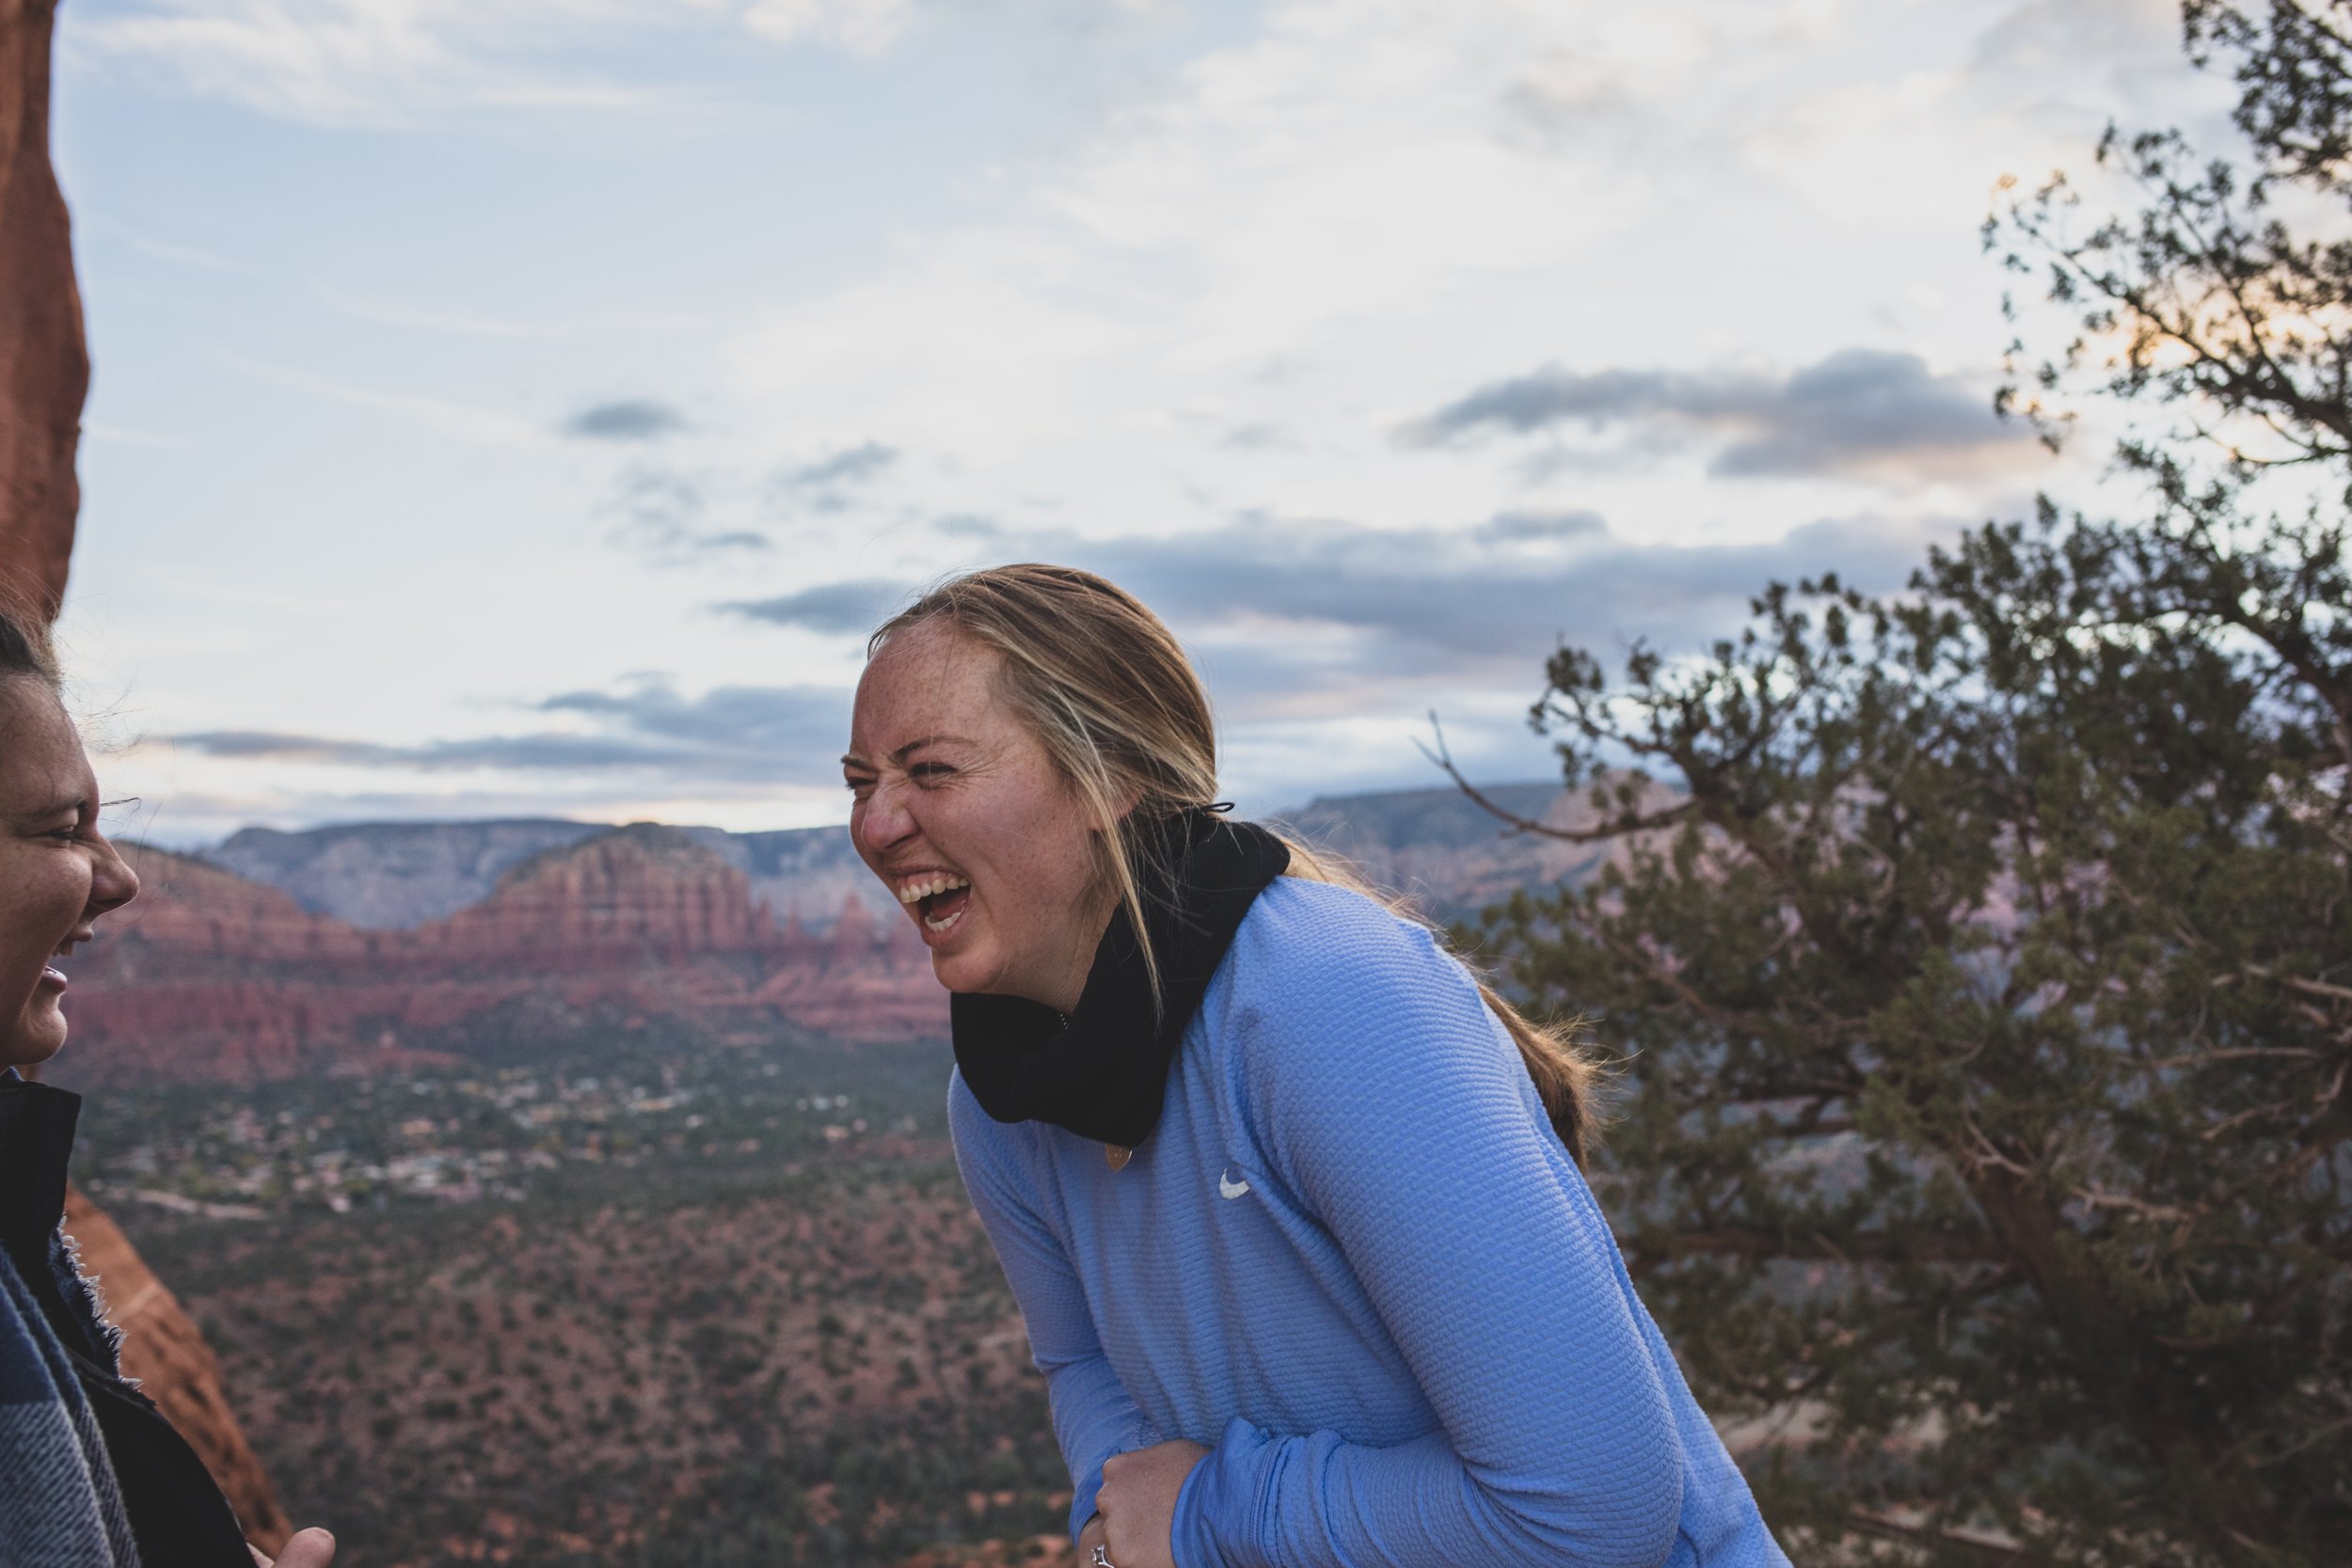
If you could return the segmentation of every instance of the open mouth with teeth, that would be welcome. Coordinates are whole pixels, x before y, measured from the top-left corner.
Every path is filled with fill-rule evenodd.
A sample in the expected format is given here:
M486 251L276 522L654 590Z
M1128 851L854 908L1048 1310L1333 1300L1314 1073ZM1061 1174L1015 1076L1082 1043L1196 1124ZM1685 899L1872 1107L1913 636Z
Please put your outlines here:
M897 895L900 903L914 909L925 929L934 934L945 934L958 924L970 905L970 883L965 879L948 873L934 873L912 879L898 885Z

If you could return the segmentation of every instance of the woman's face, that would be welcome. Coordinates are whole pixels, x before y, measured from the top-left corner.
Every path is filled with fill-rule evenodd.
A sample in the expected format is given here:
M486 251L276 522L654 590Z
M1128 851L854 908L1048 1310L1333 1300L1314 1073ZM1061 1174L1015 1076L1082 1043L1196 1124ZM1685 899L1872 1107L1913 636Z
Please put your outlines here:
M1068 1013L1074 1006L1110 912L1111 896L1099 881L1091 824L1041 744L995 692L999 658L938 622L899 632L870 662L858 688L845 778L854 795L851 832L861 859L891 888L931 952L936 975L949 990L1025 996Z
M136 876L99 831L97 788L79 738L56 697L34 679L0 677L0 1067L26 1066L47 1059L64 1045L68 1026L60 1006L68 982L50 961L92 938L95 919L133 898L139 887Z

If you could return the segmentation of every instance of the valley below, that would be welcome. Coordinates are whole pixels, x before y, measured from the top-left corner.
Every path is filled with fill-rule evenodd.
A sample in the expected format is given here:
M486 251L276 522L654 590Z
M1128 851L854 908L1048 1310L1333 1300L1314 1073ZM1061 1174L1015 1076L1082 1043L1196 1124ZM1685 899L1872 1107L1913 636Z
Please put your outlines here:
M114 1214L207 1334L246 1433L293 1519L329 1525L355 1568L473 1561L528 1564L742 1564L1043 1561L1056 1557L1068 1489L1019 1319L953 1169L945 1132L946 1050L937 1044L858 1044L803 1037L763 1045L575 1041L595 1074L556 1067L275 1081L235 1095L183 1085L92 1096L79 1162L87 1191Z

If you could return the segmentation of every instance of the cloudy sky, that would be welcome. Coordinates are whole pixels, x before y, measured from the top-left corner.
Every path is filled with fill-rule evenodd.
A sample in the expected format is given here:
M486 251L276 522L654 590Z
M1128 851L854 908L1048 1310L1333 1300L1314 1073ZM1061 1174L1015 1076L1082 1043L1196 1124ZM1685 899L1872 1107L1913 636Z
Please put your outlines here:
M1235 799L1266 810L1322 793L1435 783L1414 742L1437 710L1458 753L1488 779L1544 777L1549 752L1521 721L1555 642L1691 644L1731 629L1766 579L1831 568L1893 587L1931 539L2094 475L1992 420L2003 280L1976 236L2000 177L2083 166L2108 116L2192 121L2215 102L2186 77L2170 0L67 0L59 20L56 154L72 206L96 373L83 451L84 533L64 631L111 789L138 795L141 832L198 843L245 823L533 814L795 827L844 816L837 755L866 629L917 585L970 564L1042 557L1105 570L1168 615L1212 679Z

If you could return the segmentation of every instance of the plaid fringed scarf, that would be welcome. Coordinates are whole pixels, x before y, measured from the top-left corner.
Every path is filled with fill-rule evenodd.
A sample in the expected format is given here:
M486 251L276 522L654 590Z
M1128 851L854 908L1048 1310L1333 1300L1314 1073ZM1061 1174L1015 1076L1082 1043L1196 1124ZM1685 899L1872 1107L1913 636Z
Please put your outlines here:
M120 1494L94 1416L63 1348L13 1264L0 1253L0 1568L135 1568L139 1560Z
M81 1274L73 1245L59 1227L79 1097L24 1081L11 1069L0 1070L0 1568L137 1568L140 1560L114 1465L72 1357L78 1354L111 1371L118 1364L119 1336L106 1321L91 1282Z

